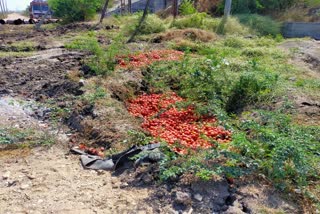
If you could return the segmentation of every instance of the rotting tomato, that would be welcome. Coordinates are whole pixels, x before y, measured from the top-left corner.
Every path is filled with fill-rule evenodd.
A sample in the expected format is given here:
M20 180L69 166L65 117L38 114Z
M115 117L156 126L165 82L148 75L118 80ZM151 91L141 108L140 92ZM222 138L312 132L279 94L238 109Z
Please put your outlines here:
M221 127L216 127L215 125L217 121L215 117L200 117L196 115L193 108L189 106L189 107L181 109L177 109L175 104L184 100L174 93L171 93L166 95L158 94L142 95L134 99L129 101L129 105L128 109L131 114L135 116L144 118L144 121L141 126L146 130L154 137L158 137L166 141L169 145L173 147L173 150L181 154L185 154L187 152L187 148L193 149L214 147L215 145L210 142L213 140L220 143L227 143L231 141L231 132ZM176 142L186 149L176 147Z
M147 66L157 61L177 61L181 60L184 54L183 52L174 50L154 50L149 52L141 53L134 55L121 56L117 56L117 60L119 67L124 68L139 68Z

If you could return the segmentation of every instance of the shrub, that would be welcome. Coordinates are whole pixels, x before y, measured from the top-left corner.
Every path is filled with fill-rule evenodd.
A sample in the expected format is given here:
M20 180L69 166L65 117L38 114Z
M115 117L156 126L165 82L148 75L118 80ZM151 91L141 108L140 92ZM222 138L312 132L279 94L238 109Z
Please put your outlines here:
M100 75L105 75L110 73L114 70L116 62L115 58L124 48L123 41L123 37L119 36L115 39L112 42L107 48L106 50L101 47L94 32L89 32L88 34L82 35L74 38L70 43L66 45L66 48L80 50L84 51L88 51L92 54L91 58L87 59L85 63L89 66L93 73Z
M191 28L195 28L207 30L215 32L217 32L222 20L221 18L213 18L206 15L208 14L202 13L195 13L195 14L187 16L177 19L172 22L171 27L177 28L180 29ZM230 17L226 23L225 22L224 30L223 34L233 34L242 35L249 34L250 30L249 28L241 24L236 17Z
M250 33L250 30L239 22L238 18L234 17L229 17L226 23L225 22L224 30L224 34L231 35L245 35Z
M193 4L193 0L183 0L179 8L179 11L181 15L190 15L196 13L197 11Z
M232 3L232 11L234 14L241 13L261 13L269 11L279 11L284 10L290 7L295 3L299 1L300 0L233 0ZM221 2L218 7L221 13L224 9L224 1L221 1Z
M226 104L226 111L230 113L234 113L241 112L243 108L250 104L254 104L259 101L260 102L266 100L269 96L276 84L278 79L277 75L266 74L258 76L258 74L252 72L248 72L242 74L239 79L236 83L231 90L230 96Z
M253 30L255 30L258 34L263 35L270 35L275 36L279 34L281 34L281 24L273 20L269 17L265 16L261 16L257 14L249 14L251 15L245 14L241 14L243 15L237 15L238 18L240 22L241 23L249 27Z
M103 51L102 50L99 45L98 41L94 33L92 32L90 32L87 34L75 37L71 42L65 45L67 49L73 49L85 51L88 51L93 54L101 54L99 53Z
M237 48L241 48L246 46L246 45L245 41L239 38L234 36L229 36L231 37L227 37L224 41L224 45L228 47Z
M204 23L205 17L208 16L204 13L194 13L196 14L189 15L179 19L174 20L171 26L179 29L190 28L202 28Z
M89 0L91 1L83 0L48 0L49 5L52 10L53 10L56 17L63 19L64 22L69 23L69 22L84 21L92 19L95 16L96 12L101 6L102 1L100 0Z
M141 27L139 33L138 31L138 35L146 35L154 33L159 33L165 31L166 29L165 25L163 20L158 17L157 15L151 14L149 15L148 15ZM128 35L131 35L135 30L141 18L142 14L143 13L139 13L137 17L136 15L136 18L131 21L133 22L127 22L126 26L124 28L126 32L124 32Z

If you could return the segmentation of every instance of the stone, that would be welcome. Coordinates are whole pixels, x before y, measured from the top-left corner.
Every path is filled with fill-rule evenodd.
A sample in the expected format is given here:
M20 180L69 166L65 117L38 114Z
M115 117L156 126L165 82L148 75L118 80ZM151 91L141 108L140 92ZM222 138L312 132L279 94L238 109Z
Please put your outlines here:
M175 202L179 204L188 205L190 205L192 202L190 194L185 192L178 191L177 193L176 191L176 197Z
M289 80L294 82L295 80L296 82L296 77L290 77Z
M22 184L20 187L21 190L25 190L31 187L30 186L29 184Z
M197 194L194 195L194 199L200 202L203 200L203 196L197 193Z
M224 214L244 214L244 212L239 208L234 206L230 206L232 207L229 207L227 211L224 212Z
M8 171L4 173L2 177L4 181L5 180L6 180L10 178L11 174L11 173L12 172Z

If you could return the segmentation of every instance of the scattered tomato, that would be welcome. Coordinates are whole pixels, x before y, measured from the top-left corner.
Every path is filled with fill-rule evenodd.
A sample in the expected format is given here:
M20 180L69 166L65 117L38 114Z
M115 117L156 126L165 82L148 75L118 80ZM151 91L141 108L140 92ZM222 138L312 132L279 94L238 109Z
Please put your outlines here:
M128 101L130 104L128 110L132 115L144 118L144 122L142 124L142 128L150 132L151 135L155 137L159 137L164 140L173 147L173 150L181 154L185 154L187 149L177 148L174 145L178 142L182 147L187 148L196 149L200 147L203 148L208 148L216 146L209 141L214 140L220 143L227 143L231 141L231 132L226 130L222 127L216 127L215 125L217 121L215 117L200 117L196 115L192 107L188 107L184 109L177 109L174 104L183 100L184 99L173 93L166 95L156 94L142 95L133 100Z
M154 50L149 52L136 54L136 55L119 56L118 55L117 60L119 67L124 68L139 68L144 67L153 63L157 61L177 61L181 60L184 53L180 51L172 50Z

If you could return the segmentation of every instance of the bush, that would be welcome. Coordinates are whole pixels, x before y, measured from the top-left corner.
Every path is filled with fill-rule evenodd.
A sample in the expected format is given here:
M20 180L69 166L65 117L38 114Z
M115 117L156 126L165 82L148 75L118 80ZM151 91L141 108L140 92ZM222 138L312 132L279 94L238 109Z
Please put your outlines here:
M196 13L197 11L193 4L193 1L191 0L183 0L179 8L180 15L190 15Z
M233 0L232 3L232 12L233 14L244 13L261 13L271 11L279 11L284 10L290 7L295 3L299 1L300 0ZM224 9L224 1L221 1L221 2L218 7L221 13Z
M248 105L263 101L267 99L275 86L279 76L268 74L259 75L253 72L248 72L242 74L239 79L236 83L231 90L230 96L226 104L226 111L230 113L235 113L240 112Z
M138 35L146 35L154 33L159 33L165 31L166 29L165 25L163 20L158 17L157 15L151 14L149 15L148 15L141 27L139 33L138 31ZM136 18L131 21L133 22L128 22L124 28L125 30L126 28L126 33L127 35L131 35L135 30L141 18L142 14L143 13L139 13L137 17L136 15Z
M87 51L93 54L99 54L103 51L102 50L94 33L92 32L90 32L87 34L75 37L71 42L65 45L67 49L74 49L78 50Z
M207 30L215 32L217 32L222 20L221 18L213 18L204 13L195 13L195 14L187 16L177 19L172 22L171 27L177 28L180 29L191 28L195 28ZM250 29L246 27L240 23L239 23L238 19L234 17L230 17L226 23L225 22L224 30L224 34L233 34L242 35L249 34Z
M100 0L89 0L91 1L83 0L48 0L49 5L52 10L53 10L56 17L60 18L66 23L81 21L91 20L95 16L96 12L102 5L102 1Z
M224 30L224 34L229 35L246 35L250 33L250 30L239 22L238 18L234 17L229 17L226 23L225 22Z
M111 42L107 49L103 49L100 45L94 32L89 32L87 34L75 37L70 43L66 45L66 48L79 50L86 51L90 52L92 54L91 58L87 59L85 62L90 68L92 72L98 75L104 75L109 74L114 71L115 66L116 62L116 57L124 48L123 41L123 37L119 36Z
M241 23L249 27L253 30L255 30L258 34L263 35L269 35L276 36L279 34L281 34L281 24L273 20L269 17L265 16L261 16L257 14L244 14L240 15L237 15L238 18L240 22Z
M207 14L203 13L196 13L179 19L174 20L171 26L179 29L190 28L203 28L205 17L206 19Z

